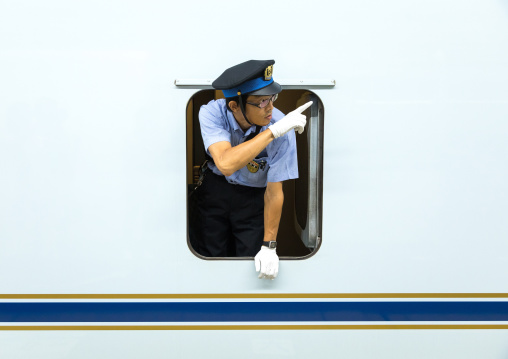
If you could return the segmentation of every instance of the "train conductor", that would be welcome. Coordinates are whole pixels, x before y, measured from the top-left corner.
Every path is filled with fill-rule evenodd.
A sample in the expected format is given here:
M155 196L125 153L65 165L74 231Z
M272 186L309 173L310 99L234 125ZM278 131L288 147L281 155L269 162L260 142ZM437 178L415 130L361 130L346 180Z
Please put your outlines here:
M278 275L279 259L276 253L276 240L284 199L282 181L298 178L298 172L295 130L302 134L307 118L301 113L313 103L311 101L285 116L273 105L283 88L272 79L274 60L250 60L227 69L211 84L215 89L222 90L225 99L214 100L201 107L199 117L202 136L208 161L202 169L201 184L195 191L197 206L195 213L190 219L190 240L194 250L205 257L255 257L255 266L260 278L274 279Z

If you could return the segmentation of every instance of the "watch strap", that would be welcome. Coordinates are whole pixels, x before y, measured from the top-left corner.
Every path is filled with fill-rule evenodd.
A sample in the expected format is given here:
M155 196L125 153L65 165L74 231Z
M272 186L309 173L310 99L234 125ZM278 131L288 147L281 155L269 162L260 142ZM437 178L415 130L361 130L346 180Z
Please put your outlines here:
M270 249L275 249L277 246L277 242L275 241L268 241L270 242L263 241L262 245L269 248Z

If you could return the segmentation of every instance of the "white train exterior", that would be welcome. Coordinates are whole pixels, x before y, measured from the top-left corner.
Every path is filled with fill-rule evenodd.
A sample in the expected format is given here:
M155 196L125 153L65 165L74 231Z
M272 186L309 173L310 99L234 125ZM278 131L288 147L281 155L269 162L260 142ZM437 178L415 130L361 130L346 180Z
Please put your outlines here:
M505 358L508 354L508 101L508 4L505 0L437 1L326 1L220 2L105 1L71 2L3 1L0 5L0 358L197 358L340 358ZM287 206L301 207L297 202L305 198L303 221L289 209L287 224L308 255L282 255L279 276L275 281L258 280L252 259L200 259L189 247L187 239L187 194L192 174L196 127L192 121L198 96L216 96L209 83L228 67L248 59L275 59L274 78L285 87L279 103L288 108L306 96L318 99L299 147L306 164L300 171L306 185L288 184Z

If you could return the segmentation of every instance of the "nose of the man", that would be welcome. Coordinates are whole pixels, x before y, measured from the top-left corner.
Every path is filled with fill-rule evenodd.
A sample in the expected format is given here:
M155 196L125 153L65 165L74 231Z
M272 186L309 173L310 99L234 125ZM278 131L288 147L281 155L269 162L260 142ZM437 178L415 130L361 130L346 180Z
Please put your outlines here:
M273 101L269 101L268 105L265 108L266 110L270 112L272 111L274 106L273 105Z

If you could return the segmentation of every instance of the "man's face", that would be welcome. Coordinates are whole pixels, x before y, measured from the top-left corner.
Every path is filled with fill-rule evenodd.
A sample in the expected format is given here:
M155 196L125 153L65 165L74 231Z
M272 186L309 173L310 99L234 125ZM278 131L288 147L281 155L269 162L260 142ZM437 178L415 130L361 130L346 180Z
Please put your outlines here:
M246 115L250 122L256 125L265 126L269 124L272 118L273 102L269 101L265 108L260 108L254 105L258 105L264 100L268 100L272 97L270 94L265 96L248 96L247 100L247 104L245 106Z

